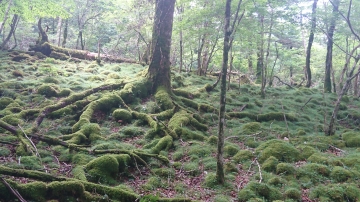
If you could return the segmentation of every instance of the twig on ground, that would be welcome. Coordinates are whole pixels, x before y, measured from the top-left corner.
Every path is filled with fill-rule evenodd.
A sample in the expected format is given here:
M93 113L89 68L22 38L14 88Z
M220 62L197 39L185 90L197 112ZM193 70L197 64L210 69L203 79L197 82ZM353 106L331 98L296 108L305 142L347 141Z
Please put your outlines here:
M255 160L255 161L258 167L259 171L260 178L259 183L263 182L262 181L262 174L260 165L256 157Z
M340 149L330 144L329 143L329 148L337 151L342 153L346 153L346 151Z
M279 82L280 82L284 84L292 89L294 88L290 85L282 81L279 77L275 76L273 76L279 80Z
M38 157L41 159L40 155L39 154L36 146L33 142L26 134L22 127L18 124L19 128L20 128L24 135L30 142L33 148L35 149L36 155Z

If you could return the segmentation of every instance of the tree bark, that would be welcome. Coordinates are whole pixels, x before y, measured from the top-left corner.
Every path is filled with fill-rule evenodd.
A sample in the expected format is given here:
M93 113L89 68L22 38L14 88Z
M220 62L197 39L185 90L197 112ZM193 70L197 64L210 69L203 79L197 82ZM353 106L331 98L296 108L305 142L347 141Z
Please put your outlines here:
M64 49L66 44L68 33L68 19L66 19L65 22L65 24L63 36L62 46Z
M333 8L332 15L330 21L330 26L327 33L327 40L328 38L327 45L327 51L325 67L325 75L324 88L324 92L329 93L331 93L332 88L331 83L331 79L332 59L332 55L333 41L333 37L335 29L336 17L335 17L338 12L339 5L339 1L338 0L334 0L333 3Z
M43 29L41 23L42 23L42 19L41 17L38 21L39 37L38 42L37 40L37 44L41 45L42 44L47 43L45 42L49 42L48 39L48 37L46 33Z
M152 38L152 59L148 71L150 80L153 82L152 91L156 92L157 88L161 86L165 88L169 92L171 92L170 71L170 57L171 43L173 20L173 16L174 10L175 0L156 0L155 16L154 21L153 31Z
M62 27L62 18L59 17L58 21L57 30L57 35L56 40L57 40L56 42L57 46L61 47L60 46L61 37Z
M310 66L311 50L312 44L314 39L314 35L316 27L316 15L317 1L319 0L314 0L312 10L311 28L309 37L308 44L306 51L306 62L305 67L306 73L305 75L307 79L306 87L310 87L312 82L312 78Z
M216 178L218 183L224 184L225 180L224 171L223 159L224 141L224 134L225 116L226 94L226 81L228 62L229 53L230 45L230 38L232 31L230 27L231 0L226 0L225 17L224 37L223 58L222 68L221 83L220 102L219 119L218 134L217 157L217 163Z

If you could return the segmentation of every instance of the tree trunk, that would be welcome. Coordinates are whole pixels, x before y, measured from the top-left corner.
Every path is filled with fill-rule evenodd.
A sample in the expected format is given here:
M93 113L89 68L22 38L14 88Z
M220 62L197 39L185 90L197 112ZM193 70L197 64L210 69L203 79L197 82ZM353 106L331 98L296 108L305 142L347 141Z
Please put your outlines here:
M37 44L43 44L47 42L49 42L48 39L48 37L46 31L44 31L41 24L42 23L42 19L41 17L38 21L39 37L38 42L37 40Z
M64 49L66 44L68 33L68 19L65 20L65 25L64 29L63 38L62 46Z
M4 50L6 46L6 45L9 41L11 37L15 31L17 23L18 23L19 17L17 14L15 14L12 19L12 22L10 26L10 31L8 35L5 39L1 45L1 48Z
M327 40L328 38L327 45L327 50L326 61L325 72L324 91L324 92L331 93L331 88L332 88L331 83L331 79L332 59L332 55L333 41L333 37L335 29L336 17L335 17L338 12L339 2L338 0L334 0L333 3L333 7L332 16L330 22L330 26L327 33Z
M57 35L56 40L57 40L56 42L57 46L60 46L61 37L62 27L62 20L59 16L57 28Z
M305 75L307 80L306 87L310 87L311 86L312 78L310 66L311 50L312 44L314 39L314 35L316 27L316 15L317 1L319 0L314 0L312 10L311 28L309 37L308 44L306 52L306 65L305 67L306 73Z
M197 73L200 77L202 74L202 53L205 42L205 35L203 35L201 39L201 40L198 52L197 59L198 71Z
M217 163L216 178L218 183L224 184L225 180L224 171L223 159L224 141L224 132L225 116L226 94L226 80L228 63L228 59L229 55L231 30L230 25L231 0L226 0L225 17L224 38L223 57L221 81L220 103L219 118L218 136L217 157Z
M152 38L152 59L148 71L150 79L153 85L152 90L154 93L160 85L165 88L169 92L171 91L170 72L170 59L171 41L173 21L173 16L174 10L175 0L156 0L156 5L154 22Z
M4 15L4 19L0 26L0 35L2 33L4 25L8 18L8 15L10 8L12 5L13 0L10 0L6 11Z

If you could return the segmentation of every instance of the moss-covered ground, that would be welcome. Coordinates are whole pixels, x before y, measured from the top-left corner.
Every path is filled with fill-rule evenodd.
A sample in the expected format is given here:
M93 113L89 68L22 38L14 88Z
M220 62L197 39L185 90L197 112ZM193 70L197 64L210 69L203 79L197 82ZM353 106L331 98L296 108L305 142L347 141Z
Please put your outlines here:
M15 188L24 199L31 201L57 200L62 201L134 201L138 199L145 201L165 201L170 198L180 201L194 200L207 201L358 201L360 197L359 181L360 175L360 99L347 95L342 102L334 136L325 136L324 131L337 98L336 94L323 94L320 89L292 88L281 86L266 89L266 99L261 99L259 86L243 83L232 83L227 94L225 140L224 156L225 160L226 184L220 187L215 181L219 92L219 87L207 93L206 87L217 81L215 77L200 77L192 73L172 73L173 96L158 90L155 95L149 94L149 84L141 79L146 67L136 64L97 63L89 61L62 61L44 57L38 54L27 54L20 52L1 52L0 58L0 177L4 180L0 185L0 201L17 201L15 195L9 191L9 187Z

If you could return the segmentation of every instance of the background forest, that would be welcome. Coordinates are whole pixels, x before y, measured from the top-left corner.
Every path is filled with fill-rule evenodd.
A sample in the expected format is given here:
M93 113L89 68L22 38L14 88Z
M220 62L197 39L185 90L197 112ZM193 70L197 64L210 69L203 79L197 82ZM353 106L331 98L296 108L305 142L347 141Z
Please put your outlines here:
M226 106L223 155L224 159L225 183L219 183L217 173L217 144L220 140L218 125L221 119L219 79L222 74L225 20L225 1L199 0L175 0L170 57L171 71L171 93L160 86L153 91L146 71L152 60L157 3L167 1L159 0L0 0L0 60L0 201L193 201L359 201L360 153L360 89L359 43L360 39L360 1L342 0L233 0L231 4L229 60L227 67ZM44 42L44 35L54 48L59 46L61 53L47 55L36 51L34 45Z

